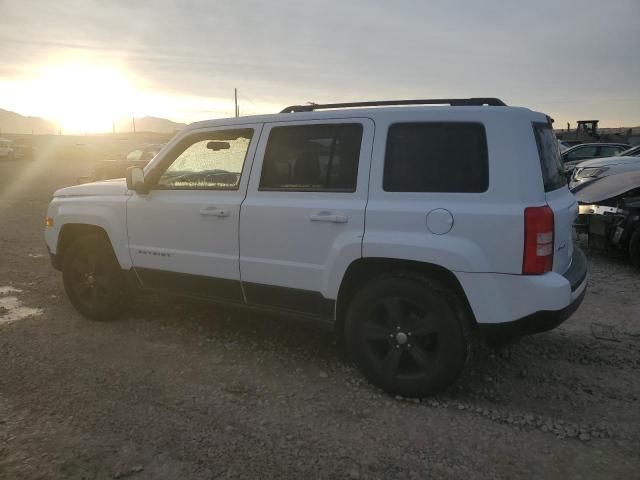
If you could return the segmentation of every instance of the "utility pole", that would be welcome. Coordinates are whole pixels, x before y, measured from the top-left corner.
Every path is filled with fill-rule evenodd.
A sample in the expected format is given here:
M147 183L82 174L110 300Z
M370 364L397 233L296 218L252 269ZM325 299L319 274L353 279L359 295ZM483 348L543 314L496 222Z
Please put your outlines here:
M132 117L133 132L135 135L136 131L135 118L133 115Z
M234 94L235 112L235 117L239 117L238 101L237 94L237 88L234 88Z
M115 135L115 120L112 120L112 133L114 137Z

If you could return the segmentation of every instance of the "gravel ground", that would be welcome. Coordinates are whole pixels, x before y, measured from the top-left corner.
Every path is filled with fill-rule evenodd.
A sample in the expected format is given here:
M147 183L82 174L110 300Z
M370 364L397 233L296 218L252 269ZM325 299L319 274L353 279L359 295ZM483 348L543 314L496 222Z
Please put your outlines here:
M587 298L574 316L556 331L526 338L502 350L480 347L468 376L447 394L420 401L389 397L365 382L345 357L327 327L294 318L149 295L139 299L128 314L114 322L90 322L78 316L65 297L60 274L50 267L42 236L42 221L53 189L70 184L87 169L69 162L0 163L0 478L130 478L134 479L291 478L383 479L440 478L639 478L640 462L640 275L624 260L590 253L590 283Z

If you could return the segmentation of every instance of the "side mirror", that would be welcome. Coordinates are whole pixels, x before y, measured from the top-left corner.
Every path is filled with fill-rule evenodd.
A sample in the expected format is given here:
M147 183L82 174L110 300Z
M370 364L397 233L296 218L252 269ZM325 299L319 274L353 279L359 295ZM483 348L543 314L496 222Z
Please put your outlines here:
M126 175L126 180L127 188L141 194L148 193L148 189L145 184L144 171L142 167L136 166L131 166L127 168Z

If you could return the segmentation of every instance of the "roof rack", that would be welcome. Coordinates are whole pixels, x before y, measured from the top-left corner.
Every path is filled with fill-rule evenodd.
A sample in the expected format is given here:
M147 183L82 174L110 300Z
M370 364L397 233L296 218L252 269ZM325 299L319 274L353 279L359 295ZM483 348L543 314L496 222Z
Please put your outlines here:
M507 106L504 102L498 98L484 97L478 98L454 99L433 99L411 100L399 100L377 101L325 104L316 104L312 103L305 105L293 105L285 108L279 113L308 112L323 109L333 109L357 107L394 106L405 105L440 105L463 106L481 106L485 105L492 106Z

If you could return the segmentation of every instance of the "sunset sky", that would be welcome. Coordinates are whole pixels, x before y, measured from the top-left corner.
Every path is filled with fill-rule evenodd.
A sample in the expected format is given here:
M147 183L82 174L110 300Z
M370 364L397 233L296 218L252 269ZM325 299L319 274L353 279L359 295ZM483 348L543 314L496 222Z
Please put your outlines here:
M509 104L525 106L548 113L562 126L578 119L600 118L602 126L640 126L640 0L526 1L335 1L310 2L297 0L263 1L122 1L60 0L56 1L0 0L0 108L56 120L68 131L109 131L113 118L150 115L186 122L233 115L233 87L240 91L241 114L272 113L291 103L407 98L497 96Z

